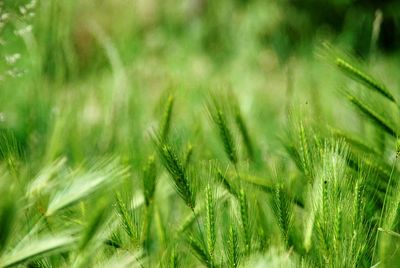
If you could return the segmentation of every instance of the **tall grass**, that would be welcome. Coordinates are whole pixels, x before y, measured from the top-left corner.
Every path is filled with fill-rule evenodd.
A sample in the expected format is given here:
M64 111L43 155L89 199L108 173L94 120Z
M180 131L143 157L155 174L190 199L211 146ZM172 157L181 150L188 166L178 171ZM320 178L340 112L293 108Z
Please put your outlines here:
M277 56L263 46L257 36L277 23L262 12L265 7L279 9L280 4L267 4L262 1L223 1L204 6L191 6L195 1L189 1L188 14L172 18L168 1L161 10L142 0L146 15L131 16L130 9L109 1L99 4L99 13L90 14L92 2L50 0L3 4L0 22L7 19L0 48L6 62L1 62L0 119L0 267L336 267L396 267L400 261L400 220L398 114L397 93L373 75L343 57L332 53L332 63L353 82L332 70L310 68L313 63L298 58L290 63L290 74L286 81L273 61ZM309 99L305 91L308 75L321 93L326 122L307 113ZM337 87L330 75L341 84L344 98L329 101L324 88ZM280 94L286 83L290 85L290 104L300 104L298 109L284 105L285 93ZM116 25L107 23L109 14L115 14ZM285 117L288 109L294 118L287 125ZM216 90L205 97L203 88ZM215 80L221 81L225 85L217 88ZM169 96L157 103L158 95Z

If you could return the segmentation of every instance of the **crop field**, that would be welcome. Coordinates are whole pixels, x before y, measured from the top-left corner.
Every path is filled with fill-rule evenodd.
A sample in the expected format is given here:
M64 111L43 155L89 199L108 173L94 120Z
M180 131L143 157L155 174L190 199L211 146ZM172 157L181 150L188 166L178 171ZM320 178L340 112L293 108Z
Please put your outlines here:
M333 267L400 267L400 262L400 64L400 5L399 1L307 0L184 0L0 0L0 267L105 267Z

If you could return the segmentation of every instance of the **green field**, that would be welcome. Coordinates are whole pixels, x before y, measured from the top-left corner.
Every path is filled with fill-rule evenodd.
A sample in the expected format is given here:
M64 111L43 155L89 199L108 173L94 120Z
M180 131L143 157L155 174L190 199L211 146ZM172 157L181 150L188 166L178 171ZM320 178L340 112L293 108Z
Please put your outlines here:
M400 262L400 155L399 125L400 105L400 24L399 4L389 0L377 7L370 1L364 5L352 0L328 0L322 9L317 1L209 0L36 0L0 0L0 267L336 267L397 267Z

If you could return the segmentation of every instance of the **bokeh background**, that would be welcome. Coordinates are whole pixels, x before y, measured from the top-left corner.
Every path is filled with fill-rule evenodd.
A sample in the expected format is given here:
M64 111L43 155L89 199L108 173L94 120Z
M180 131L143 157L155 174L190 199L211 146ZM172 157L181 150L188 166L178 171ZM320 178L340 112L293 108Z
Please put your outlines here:
M136 152L146 151L146 134L160 116L166 97L172 94L177 96L177 113L181 139L207 139L207 134L202 129L208 119L204 111L204 102L209 92L232 91L238 98L242 109L255 131L270 144L278 143L279 130L294 105L303 106L324 123L349 121L349 116L337 107L335 90L348 81L337 73L320 54L324 43L338 50L352 55L390 87L396 88L399 83L397 54L400 44L399 1L311 0L221 0L217 1L203 0L148 0L22 1L6 0L1 2L1 93L1 128L13 131L27 154L33 153L51 159L62 153L77 161L98 153L118 152L131 159L133 147Z

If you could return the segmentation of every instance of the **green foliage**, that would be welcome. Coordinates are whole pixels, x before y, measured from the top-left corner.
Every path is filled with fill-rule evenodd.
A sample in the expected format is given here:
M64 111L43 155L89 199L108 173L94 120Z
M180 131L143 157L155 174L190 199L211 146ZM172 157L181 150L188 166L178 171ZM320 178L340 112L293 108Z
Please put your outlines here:
M182 161L179 159L177 154L173 148L169 145L164 143L159 139L156 136L155 139L156 146L162 162L164 166L167 170L170 175L176 189L178 193L190 209L194 210L196 200L195 199L195 193L193 187L192 188L193 182L189 178L186 169L183 165Z
M218 132L220 140L222 144L226 154L228 158L232 163L232 164L236 165L238 161L237 151L235 143L231 129L229 128L226 116L226 112L223 111L221 104L220 105L214 96L211 103L208 106L209 113L214 124Z
M285 244L288 244L289 240L289 234L292 223L292 205L291 201L285 194L282 190L282 186L277 185L273 197L273 210L275 214L281 234L282 239Z
M138 232L138 228L136 228L137 222L135 219L134 215L131 210L127 207L125 202L123 201L120 193L117 193L116 197L118 213L121 219L122 225L125 231L128 235L132 241L137 241L139 236Z
M349 96L349 101L362 113L375 124L385 132L394 137L397 137L397 131L392 124L387 123L384 118L378 114L359 99L358 98L353 96Z
M240 255L239 250L239 245L237 232L234 228L233 226L230 226L226 241L227 250L228 267L235 268L239 266Z
M12 229L14 223L16 211L16 206L14 202L12 201L10 197L6 196L3 200L0 205L0 253L4 250L11 235Z
M206 192L206 220L207 240L207 244L208 254L213 257L215 247L216 239L216 217L214 195L213 193L210 185L207 185Z
M242 188L239 194L239 198L240 216L242 225L242 231L244 239L245 245L245 251L247 255L251 250L251 242L252 244L251 237L251 229L249 216L248 207L248 201L245 193Z
M286 29L272 39L273 33L295 8L290 1L188 1L176 8L177 1L132 1L130 9L121 1L21 1L0 2L0 116L0 267L323 267L396 267L400 261L400 205L398 117L400 113L395 92L397 61L379 54L362 70L333 52L332 63L356 82L351 84L346 78L313 59L307 51L314 49L312 42L305 44L304 53L290 51L291 29L303 27L304 18L294 16ZM346 88L340 91L348 98L338 99L330 91L339 85ZM375 71L390 88L366 71ZM358 113L354 113L344 105L347 100ZM220 89L207 99L210 88Z
M212 257L207 250L205 245L201 239L196 238L192 236L189 236L188 241L189 244L196 257L204 264L208 267L214 267Z
M175 250L171 250L173 251L170 254L170 260L169 267L171 268L175 268L180 266L178 266L179 260Z
M149 206L153 200L156 187L157 170L156 169L155 159L154 156L150 156L148 160L148 161L143 169L143 182L144 194L145 202L146 206Z
M360 70L346 61L340 58L337 58L335 63L342 71L354 79L362 83L368 87L369 88L379 93L391 101L396 102L393 96L385 86L364 72Z
M59 191L54 194L49 203L46 213L47 216L51 216L61 209L68 207L107 187L109 187L119 179L123 178L128 171L124 168L120 168L117 161L113 161L108 163L103 167L104 164L101 162L92 168L93 171L82 174L78 174L79 170L75 173L69 174L72 178L76 176L77 178L72 181L73 182L62 187Z
M22 242L24 244L18 244L14 251L12 251L1 257L0 262L1 267L13 266L19 264L27 260L35 258L35 257L47 254L48 255L55 254L61 251L66 251L68 247L72 245L74 241L73 237L69 235L63 235L59 234L59 235L51 237L44 237L30 241L26 241Z
M172 111L174 102L174 98L171 96L169 96L169 97L166 104L165 109L162 120L160 126L160 131L159 129L161 139L162 141L166 141L168 137L168 134L170 130L171 124Z
M242 137L243 143L246 149L248 156L250 160L255 160L255 152L253 142L250 135L249 131L242 114L240 110L239 106L236 102L233 108L234 110L234 114L235 122L237 126Z

